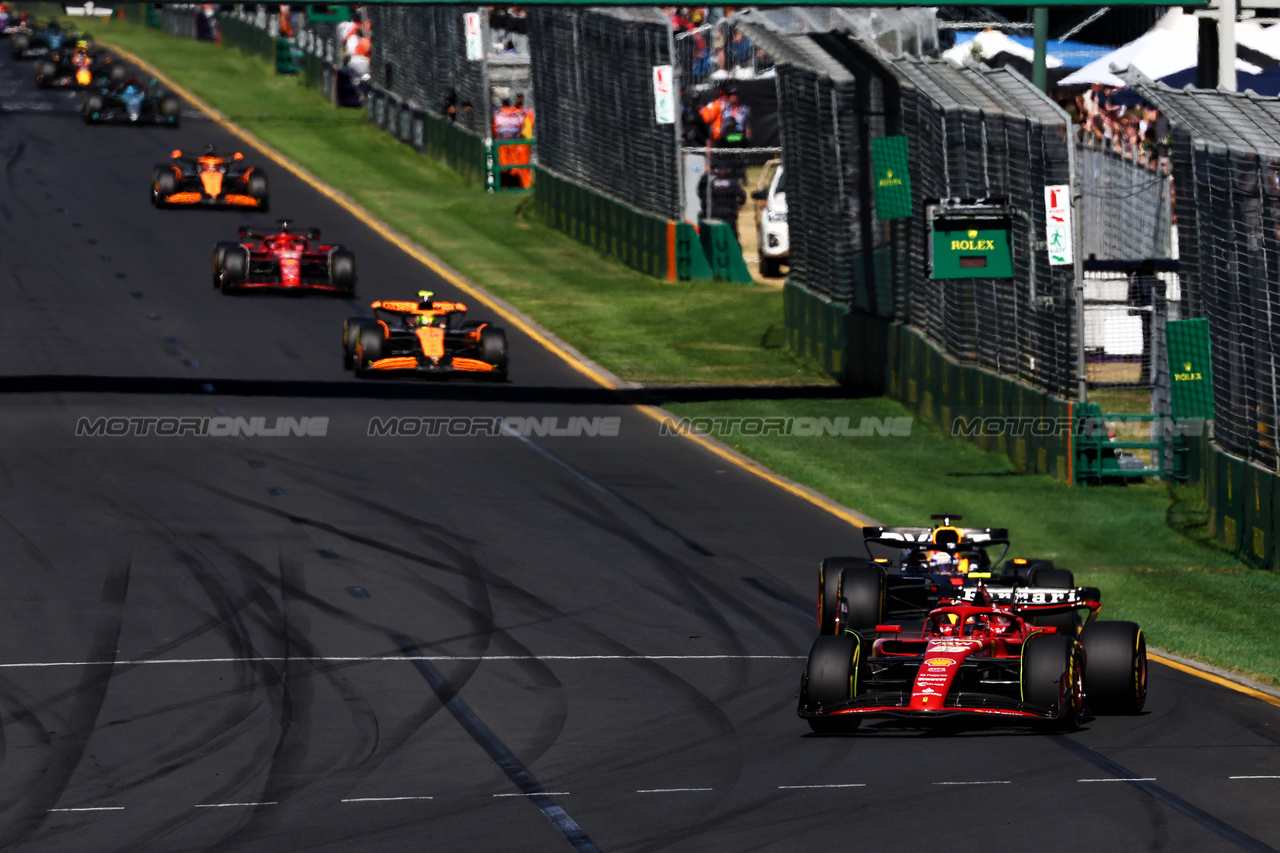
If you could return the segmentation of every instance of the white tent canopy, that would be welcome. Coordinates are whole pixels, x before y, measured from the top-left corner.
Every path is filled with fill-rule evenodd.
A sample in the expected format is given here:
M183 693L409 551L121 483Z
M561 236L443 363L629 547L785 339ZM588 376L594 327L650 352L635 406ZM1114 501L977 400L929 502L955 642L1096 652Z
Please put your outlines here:
M1099 83L1114 87L1123 87L1127 83L1112 70L1122 72L1130 68L1137 69L1150 79L1157 79L1197 66L1198 38L1194 30L1188 34L1186 26L1168 27L1158 26L1134 41L1115 50L1065 77L1060 81L1061 85L1073 85ZM1264 52L1270 52L1253 43L1269 34L1252 25L1252 32L1238 34L1239 41ZM1237 58L1235 65L1237 72L1256 74L1263 69ZM1273 37L1268 43L1280 46L1280 38ZM1194 19L1187 16L1193 26Z

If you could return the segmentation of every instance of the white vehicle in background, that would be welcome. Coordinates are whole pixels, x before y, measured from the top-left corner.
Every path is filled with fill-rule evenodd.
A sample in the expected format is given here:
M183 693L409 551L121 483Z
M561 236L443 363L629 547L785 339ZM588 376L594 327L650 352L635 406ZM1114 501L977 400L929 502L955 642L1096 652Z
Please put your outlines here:
M766 162L751 198L764 204L756 205L756 219L758 242L759 270L761 275L767 277L777 277L781 275L780 265L789 262L789 241L787 219L787 206L784 179L784 170L780 160L775 159Z

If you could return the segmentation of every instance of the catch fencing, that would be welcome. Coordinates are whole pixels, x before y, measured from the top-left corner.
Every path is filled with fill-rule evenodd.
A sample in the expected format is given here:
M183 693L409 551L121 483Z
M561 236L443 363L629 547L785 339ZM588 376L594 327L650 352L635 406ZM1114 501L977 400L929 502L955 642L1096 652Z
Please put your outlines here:
M529 37L532 55L532 83L538 99L538 161L541 168L623 201L643 212L674 221L683 218L678 123L664 124L657 120L653 93L655 66L673 66L673 35L669 19L656 8L556 8L539 6L529 11Z
M1277 407L1280 403L1280 200L1280 107L1275 100L1213 91L1180 91L1136 78L1137 89L1169 119L1172 127L1179 247L1184 281L1183 300L1188 316L1205 316L1209 321L1215 421L1214 440L1227 452L1276 471Z

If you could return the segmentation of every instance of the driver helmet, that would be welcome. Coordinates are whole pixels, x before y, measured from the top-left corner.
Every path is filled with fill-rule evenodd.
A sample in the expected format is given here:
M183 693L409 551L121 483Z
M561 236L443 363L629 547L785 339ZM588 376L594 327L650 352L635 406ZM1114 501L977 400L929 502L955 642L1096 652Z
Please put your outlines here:
M946 551L932 550L928 552L927 561L930 567L934 571L943 571L948 572L957 570L957 562L953 554Z

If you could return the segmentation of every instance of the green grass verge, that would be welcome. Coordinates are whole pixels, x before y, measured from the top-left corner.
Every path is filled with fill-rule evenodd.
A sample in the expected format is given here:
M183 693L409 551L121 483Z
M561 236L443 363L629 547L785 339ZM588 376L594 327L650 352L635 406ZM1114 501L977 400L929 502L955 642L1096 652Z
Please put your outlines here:
M1271 615L1280 610L1280 578L1275 573L1251 569L1212 542L1205 528L1206 509L1197 491L1148 482L1119 487L1073 488L1048 476L1019 472L1008 457L950 437L917 418L909 436L838 437L720 436L723 440L778 472L891 525L927 525L930 514L943 511L964 515L966 524L1008 527L1014 539L1013 554L1050 559L1074 571L1079 582L1104 590L1105 618L1134 620L1143 625L1153 645L1280 685L1280 660L1270 628ZM670 410L683 417L847 417L854 427L864 418L911 417L909 409L889 399L738 401L670 405Z
M789 356L782 344L782 296L778 290L708 282L667 283L642 275L548 227L533 216L530 196L488 193L369 124L362 110L337 110L297 77L277 76L265 63L224 47L179 38L117 18L95 28L94 37L135 52L277 150L344 193L478 283L525 312L598 363L623 378L646 383L753 384L831 383L820 371ZM365 297L398 299L403 283L364 281Z
M641 382L784 383L828 381L810 365L795 362L782 348L780 292L713 283L669 284L635 273L536 221L518 196L490 195L369 125L361 112L338 112L294 78L278 77L263 63L226 49L179 39L134 24L113 20L96 34L143 56L252 132L541 323L620 376ZM950 438L918 420L909 438L729 438L729 443L781 473L891 524L921 524L934 511L958 512L975 524L1009 526L1021 553L1052 558L1075 571L1080 582L1103 587L1107 618L1133 619L1144 625L1153 645L1280 684L1280 665L1266 624L1280 604L1280 577L1248 568L1209 542L1199 496L1150 484L1075 490L1048 477L1018 473L1008 458ZM892 400L739 402L672 405L683 416L735 416L902 417L910 413ZM1142 394L1121 392L1103 404L1107 411L1144 411Z

